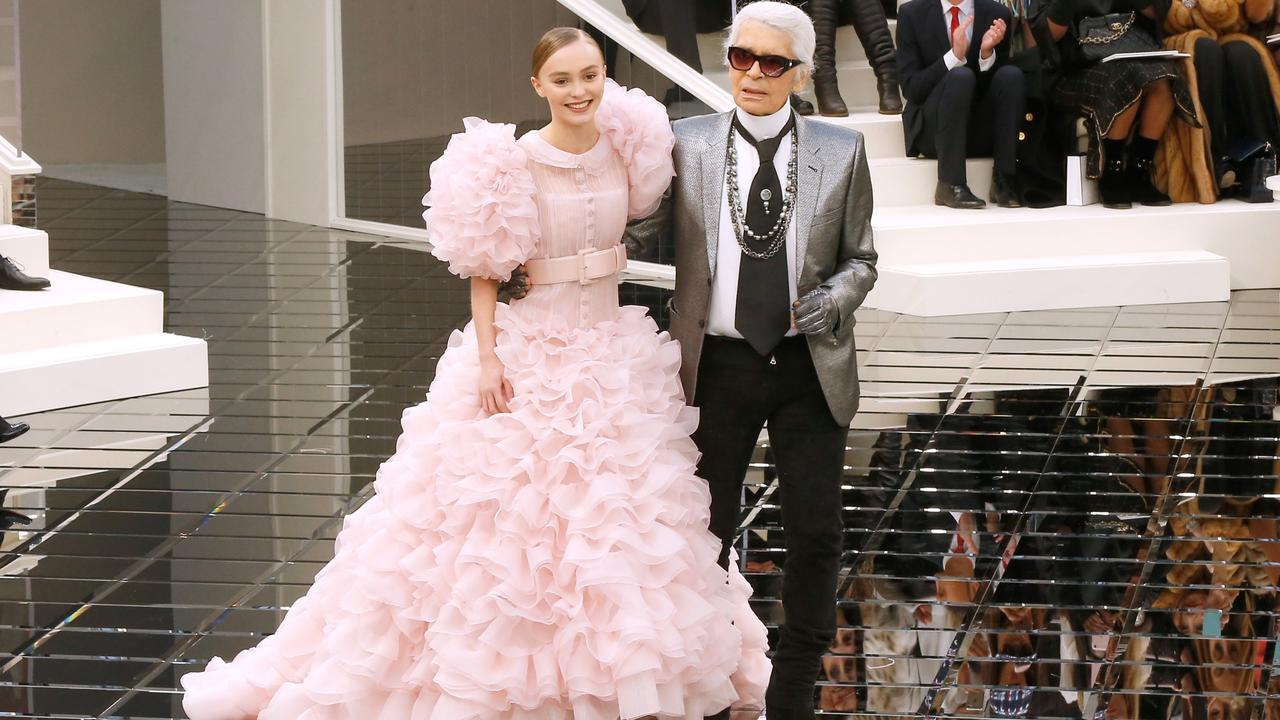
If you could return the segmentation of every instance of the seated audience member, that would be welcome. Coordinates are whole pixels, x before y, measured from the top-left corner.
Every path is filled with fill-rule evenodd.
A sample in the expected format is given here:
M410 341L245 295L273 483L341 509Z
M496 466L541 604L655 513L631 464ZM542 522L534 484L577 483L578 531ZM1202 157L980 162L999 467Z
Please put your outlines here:
M1165 133L1157 164L1160 179L1173 201L1213 202L1219 197L1226 174L1233 170L1238 180L1250 174L1253 162L1248 154L1260 151L1264 142L1280 148L1280 76L1262 39L1276 14L1276 0L1200 0L1192 6L1173 2L1164 20L1165 47L1192 54L1191 75L1201 106L1205 130L1180 124L1171 126ZM1207 133L1209 157L1203 156Z
M1010 42L1007 32L1011 18L1009 10L994 0L912 0L899 8L897 36L899 68L906 105L903 119L907 155L938 158L938 179L934 203L954 208L976 209L986 206L968 187L965 158L993 154L995 161L990 198L1001 207L1021 207L1017 176L1017 141L1024 105L1024 77L1022 71L1008 63Z
M25 274L20 266L11 259L0 255L0 289L15 290L40 290L50 287L50 283L48 279L29 276Z
M30 429L28 425L24 423L10 423L0 416L0 444L16 438L25 433Z
M1090 138L1089 177L1099 179L1099 191L1103 205L1110 208L1130 208L1133 202L1155 206L1168 205L1172 201L1152 184L1156 147L1176 112L1187 124L1200 126L1186 84L1173 60L1141 59L1143 60L1089 61L1079 41L1079 23L1087 18L1099 18L1111 14L1134 14L1125 28L1144 49L1156 50L1164 8L1153 0L1051 0L1036 17L1039 35L1047 41L1040 48L1051 55L1060 75L1050 85L1049 96L1055 105L1085 118Z
M836 48L836 34L838 26L846 23L852 25L876 77L878 102L878 109L881 114L900 114L903 108L899 88L897 64L893 38L880 0L808 0L806 10L813 18L816 34L816 46L813 73L814 90L818 103L818 111L825 116L847 116L849 111L838 87Z

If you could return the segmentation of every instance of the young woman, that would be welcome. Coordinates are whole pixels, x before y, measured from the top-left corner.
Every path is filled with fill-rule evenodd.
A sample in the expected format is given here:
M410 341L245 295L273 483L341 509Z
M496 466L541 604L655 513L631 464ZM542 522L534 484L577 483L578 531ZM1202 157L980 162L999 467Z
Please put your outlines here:
M406 411L396 453L379 469L375 496L345 521L334 558L272 636L227 664L215 658L204 672L183 676L184 707L193 719L331 720L608 720L650 717L700 719L734 705L760 706L769 674L764 628L748 607L749 586L733 566L728 573L717 564L721 542L708 531L710 497L705 483L694 475L696 411L686 407L677 377L680 349L640 308L618 306L617 276L626 259L619 245L627 219L651 213L673 176L671 131L662 105L640 92L607 84L601 50L579 29L550 30L534 50L532 84L550 105L551 123L516 140L513 127L470 119L431 169L432 188L424 199L434 254L460 276L471 278L473 321L450 339L425 402ZM497 284L524 263L533 289L511 307L496 303Z

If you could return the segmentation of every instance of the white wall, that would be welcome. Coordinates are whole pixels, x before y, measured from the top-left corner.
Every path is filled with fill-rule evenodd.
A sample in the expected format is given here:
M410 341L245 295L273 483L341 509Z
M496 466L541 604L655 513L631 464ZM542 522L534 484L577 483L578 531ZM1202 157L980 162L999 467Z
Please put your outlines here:
M266 154L264 84L264 9L262 0L161 0L165 125L167 153L168 194L172 199L256 212L266 212Z
M24 150L43 164L80 163L154 164L164 162L166 154L163 85L161 73L160 0L21 0L20 13L22 131Z

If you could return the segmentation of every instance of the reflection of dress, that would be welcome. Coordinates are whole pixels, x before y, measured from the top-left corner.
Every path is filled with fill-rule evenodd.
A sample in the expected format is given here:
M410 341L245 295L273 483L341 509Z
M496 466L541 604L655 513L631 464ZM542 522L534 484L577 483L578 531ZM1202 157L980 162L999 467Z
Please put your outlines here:
M594 282L536 286L526 299L497 309L497 351L515 391L510 413L485 417L477 402L478 358L473 328L453 333L424 403L406 410L396 452L377 473L376 495L345 521L334 558L272 636L227 664L216 658L205 672L183 676L184 706L192 718L287 720L610 720L650 715L700 719L731 704L760 705L768 675L764 629L748 606L749 587L735 568L729 576L716 564L721 543L707 530L710 494L694 472L696 411L685 406L677 377L680 349L637 307L618 307L616 275ZM671 176L671 136L662 107L642 94L610 86L597 116L603 139L583 156L558 151L533 132L514 142L514 128L471 120L433 169L427 217L436 237L434 252L459 274L505 278L520 261L614 247L628 218L651 211Z

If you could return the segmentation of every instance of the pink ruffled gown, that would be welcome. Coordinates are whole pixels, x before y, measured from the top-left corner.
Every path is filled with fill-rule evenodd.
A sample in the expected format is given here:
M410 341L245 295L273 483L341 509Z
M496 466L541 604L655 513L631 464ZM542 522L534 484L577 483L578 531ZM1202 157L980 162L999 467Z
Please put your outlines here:
M731 705L760 707L769 673L764 628L748 606L749 586L735 568L727 573L717 565L719 541L707 530L710 494L694 473L696 410L686 407L678 381L679 347L638 307L619 307L616 276L594 282L536 286L524 300L497 307L497 351L515 391L510 413L486 417L478 403L478 355L472 326L452 334L425 402L405 411L396 453L378 471L375 496L345 520L334 558L272 636L227 663L215 658L203 672L182 676L184 710L195 720L613 720L651 716L697 720ZM513 127L471 119L431 170L432 190L424 200L437 254L458 275L506 278L520 262L615 246L628 219L650 213L672 177L671 132L662 106L641 92L610 85L598 112L601 142L582 156L559 151L533 132L516 141Z

